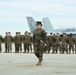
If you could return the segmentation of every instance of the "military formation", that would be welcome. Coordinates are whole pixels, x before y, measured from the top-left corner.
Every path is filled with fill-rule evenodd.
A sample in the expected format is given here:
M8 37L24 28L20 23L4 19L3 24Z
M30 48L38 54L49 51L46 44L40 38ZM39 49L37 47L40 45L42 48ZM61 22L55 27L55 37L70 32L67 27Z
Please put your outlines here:
M46 52L54 54L60 53L61 54L67 53L65 54L72 54L70 53L75 54L76 54L76 38L74 38L72 37L72 33L68 34L70 35L68 37L66 33L61 34L63 35L61 36L57 33L58 34L54 34L50 33L50 36L47 36L47 49L44 51ZM51 51L52 52L50 52L50 51Z
M41 28L42 26L42 24L38 22L36 25L37 25L37 28L34 30L33 35L33 36L30 35L32 34L27 31L25 32L23 36L22 37L20 32L16 32L16 35L13 37L11 34L11 32L6 32L6 34L4 38L0 35L0 53L2 53L2 40L4 40L5 45L5 49L4 53L12 53L12 43L14 43L15 48L15 52L13 53L27 53L31 52L31 53L33 52L38 59L38 63L35 65L41 65L43 58L43 53L52 54L69 54L73 53L71 54L76 54L76 38L73 38L72 33L68 34L70 35L68 37L66 33L61 34L63 35L62 36L58 33L55 34L51 33L49 34L51 35L47 35L47 32ZM22 49L22 45L23 43L23 47Z
M2 45L2 40L5 39L5 43L4 41L5 45L5 52L3 53L12 53L12 40L14 42L15 50L14 54L15 53L20 53L18 52L23 53L21 52L25 53L29 53L31 51L32 54L35 44L35 37L37 41L37 39L40 39L39 35L36 34L34 39L34 36L31 36L31 35L27 30L22 37L20 33L21 32L16 32L16 35L14 37L10 35L12 34L10 32L6 32L6 34L4 38L0 35L0 53L2 53L2 47L1 43ZM57 54L58 53L62 54L66 53L67 54L72 54L70 53L76 54L76 38L74 38L72 37L72 33L68 34L70 35L68 37L66 33L61 34L63 35L61 37L58 33L56 34L50 33L49 37L45 31L46 37L45 36L46 45L44 49L44 53L48 53L49 55L49 53L53 54ZM22 49L22 45L23 43L23 47ZM36 33L38 32L37 30Z
M37 54L38 52L37 51L40 49L40 51L44 51L41 53L46 53L51 54L49 53L54 54L59 54L57 53L62 54L66 54L64 53L69 54L73 53L71 54L76 54L76 38L73 37L71 32L68 37L66 33L61 34L63 35L62 36L58 33L54 34L52 32L48 35L47 36L47 32L41 28L42 26L43 25L39 22L35 25L37 25L37 27L35 31L34 29L33 36L30 35L32 34L27 31L25 32L23 36L22 37L20 32L16 32L15 36L13 36L12 37L11 32L7 32L5 33L5 37L2 37L0 34L0 53L2 53L2 42L3 44L2 40L4 40L5 47L4 45L5 49L4 53L12 53L12 43L14 43L15 48L15 52L13 53L23 53L21 52L25 53L29 53L31 50L31 54L33 51L38 58L38 55ZM40 58L41 60L43 59L41 58ZM23 43L23 48L22 46ZM36 54L35 52L37 52Z
M23 42L24 48L24 52L23 53L26 53L28 51L29 54L29 49L31 49L31 54L32 52L32 37L29 32L26 31L22 37L20 33L21 32L16 32L16 35L14 37L10 35L12 34L10 32L6 32L6 34L4 38L0 35L0 53L2 53L2 42L3 44L2 40L4 40L5 48L4 54L5 53L12 53L12 43L14 43L15 48L15 52L13 53L22 53L22 44Z

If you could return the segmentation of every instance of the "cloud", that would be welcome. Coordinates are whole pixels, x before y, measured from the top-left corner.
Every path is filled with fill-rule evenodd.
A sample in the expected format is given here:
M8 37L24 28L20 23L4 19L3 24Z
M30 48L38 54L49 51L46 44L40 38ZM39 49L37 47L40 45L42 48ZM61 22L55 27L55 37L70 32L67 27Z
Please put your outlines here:
M26 18L26 16L30 15L31 17L31 15L25 12L12 11L2 10L4 11L0 11L0 20L2 20L1 23L4 19L6 23L6 21L12 21L10 22L14 21L13 22L19 21L20 22L24 22Z
M0 25L4 26L6 29L7 25L9 29L8 29L9 32L11 30L12 32L19 31L19 30L23 32L26 30L24 29L28 29L28 30L30 29L26 27L28 26L24 26L27 24L26 18L27 16L31 16L35 18L35 20L42 20L43 17L49 17L51 22L52 22L53 26L57 28L57 27L59 28L60 26L64 26L64 28L67 24L67 26L72 25L72 26L76 25L76 20L75 22L76 18L76 0L2 0L2 1L0 0ZM12 29L9 28L14 28Z
M43 2L43 4L42 3L35 3L34 5L33 3L28 3L28 2L25 3L25 2L24 3L22 2L20 3L20 2L2 2L0 3L0 9L2 9L2 10L8 10L9 11L10 10L10 11L26 12L26 13L30 13L31 12L31 13L47 13L52 15L63 15L63 16L66 15L66 16L68 15L71 16L71 15L75 15L76 16L76 10L75 9L76 9L76 6L71 6L71 4L73 5L74 4L76 3L76 1L71 3L71 0L70 0L70 2L66 1L65 4L64 1L57 0L57 1L54 0L54 1L51 1L49 0L48 2L50 2L51 4L45 3L45 2L43 2L43 0L41 2ZM57 1L59 1L59 3ZM51 2L52 2L52 3Z

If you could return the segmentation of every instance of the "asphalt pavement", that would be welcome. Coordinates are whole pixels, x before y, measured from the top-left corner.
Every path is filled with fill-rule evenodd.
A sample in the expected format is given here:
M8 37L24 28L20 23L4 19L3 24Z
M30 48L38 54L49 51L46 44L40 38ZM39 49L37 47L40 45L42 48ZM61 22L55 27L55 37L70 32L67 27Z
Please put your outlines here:
M36 64L38 60L35 56L34 53L0 53L0 75L76 75L76 54L44 54L43 61L41 66L37 66Z

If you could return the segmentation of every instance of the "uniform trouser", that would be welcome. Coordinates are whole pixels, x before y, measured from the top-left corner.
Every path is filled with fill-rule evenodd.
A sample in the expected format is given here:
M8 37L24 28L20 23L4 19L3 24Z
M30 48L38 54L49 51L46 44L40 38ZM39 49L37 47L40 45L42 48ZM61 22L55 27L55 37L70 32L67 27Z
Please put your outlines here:
M7 43L5 43L5 52L7 52Z
M5 52L9 52L10 49L12 52L12 44L10 43L5 43Z
M0 44L0 52L2 52L1 43Z
M15 52L19 53L19 50L20 44L15 43Z
M62 43L62 52L63 54L65 50L67 54L68 53L67 44L66 43Z
M20 43L20 51L22 51L22 43Z
M29 53L29 44L25 42L24 45L24 51L25 53L27 49Z
M15 52L19 53L19 50L22 51L22 43L15 43Z
M74 52L74 44L69 44L69 53L71 53L71 47L72 49L73 54Z
M39 44L41 45L35 45L34 48L34 52L37 58L42 61L43 60L43 56L44 48L45 48L43 44Z
M7 44L7 45L8 53L10 49L12 53L12 44L10 43L11 44Z
M62 44L60 44L59 48L59 52L62 53Z
M55 50L57 54L56 44L54 42L52 45L53 52L51 53L55 53Z
M29 44L29 47L32 53L32 44Z
M56 52L57 54L59 47L60 49L60 44L58 43L57 42L55 48L56 46L55 50L56 48ZM60 52L60 51L59 50L59 52Z
M76 43L75 45L75 54L76 52Z
M48 46L48 52L49 54L52 46L52 43L49 43Z

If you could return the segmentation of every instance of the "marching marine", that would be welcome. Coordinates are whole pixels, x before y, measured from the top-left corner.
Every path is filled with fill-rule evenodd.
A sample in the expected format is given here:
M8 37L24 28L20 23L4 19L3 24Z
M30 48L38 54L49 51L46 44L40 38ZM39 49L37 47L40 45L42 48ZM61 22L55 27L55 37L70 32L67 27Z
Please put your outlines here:
M37 22L36 26L37 24L37 29L34 30L33 37L34 50L34 52L36 56L38 59L38 63L35 65L41 65L43 59L43 55L44 49L46 45L46 35L45 31L40 27L42 26L41 22Z

